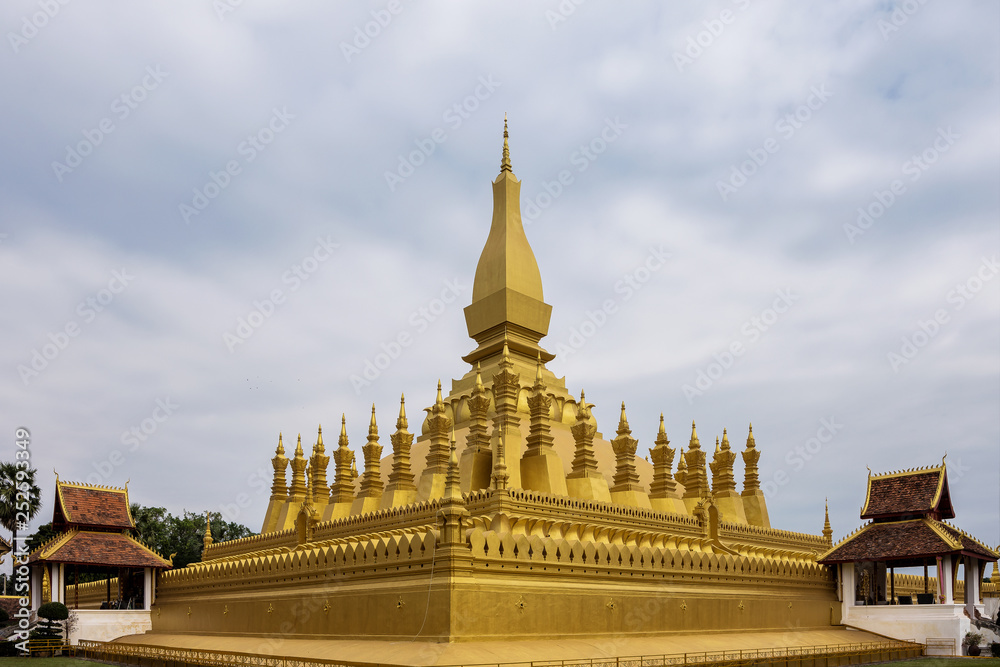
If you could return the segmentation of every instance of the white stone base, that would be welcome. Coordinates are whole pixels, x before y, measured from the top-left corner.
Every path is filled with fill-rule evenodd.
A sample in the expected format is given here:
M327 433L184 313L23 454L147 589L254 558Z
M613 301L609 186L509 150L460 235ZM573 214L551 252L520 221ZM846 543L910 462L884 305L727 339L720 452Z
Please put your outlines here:
M70 610L67 623L69 630L69 639L71 644L75 645L81 640L108 641L127 635L142 634L151 631L151 612L147 610Z
M962 640L971 627L970 619L964 614L964 604L929 604L927 605L910 605L844 606L843 624L901 640L914 640L924 644L928 638L941 638L954 639L956 655L961 655ZM977 610L983 611L982 605L977 605Z

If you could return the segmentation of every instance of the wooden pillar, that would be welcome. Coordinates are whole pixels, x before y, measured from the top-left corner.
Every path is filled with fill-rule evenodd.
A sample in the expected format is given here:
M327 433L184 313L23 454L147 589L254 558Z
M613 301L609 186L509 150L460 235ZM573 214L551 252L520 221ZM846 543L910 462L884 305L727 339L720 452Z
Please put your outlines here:
M110 607L111 583L110 572L106 580L106 601L109 609Z
M890 599L889 604L895 604L896 602L895 598L894 577L894 566L889 566L890 576Z
M79 609L79 565L75 563L74 568L74 609Z
M924 592L926 595L929 591L928 565L926 559L923 564L924 574Z

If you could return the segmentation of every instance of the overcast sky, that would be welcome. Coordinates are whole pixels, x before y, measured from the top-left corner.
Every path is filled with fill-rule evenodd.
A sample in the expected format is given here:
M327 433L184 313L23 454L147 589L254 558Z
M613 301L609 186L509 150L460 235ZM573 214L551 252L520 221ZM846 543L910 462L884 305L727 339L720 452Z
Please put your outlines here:
M16 427L28 427L46 504L36 522L50 520L54 476L129 486L133 501L178 511L212 509L260 530L278 432L313 443L319 422L333 444L342 411L355 449L364 442L371 404L376 404L386 454L401 391L408 396L412 430L436 385L467 372L460 357L474 348L462 316L492 213L490 181L498 174L504 111L510 115L510 158L522 184L522 207L553 315L546 346L574 396L584 387L604 434L612 434L623 399L642 454L652 443L661 411L674 445L686 445L694 419L705 447L726 428L740 450L752 421L773 526L818 534L827 496L836 539L857 528L867 472L938 464L946 451L957 523L994 547L1000 539L1000 105L998 78L1000 6L993 2L632 2L255 2L232 0L144 3L7 0L2 5L0 164L0 338L3 459L14 458Z

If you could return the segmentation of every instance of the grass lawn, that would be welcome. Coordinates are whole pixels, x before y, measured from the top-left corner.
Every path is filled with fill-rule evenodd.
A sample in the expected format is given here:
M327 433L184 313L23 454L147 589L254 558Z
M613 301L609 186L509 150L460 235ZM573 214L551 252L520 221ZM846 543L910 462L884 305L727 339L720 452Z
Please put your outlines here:
M881 664L890 665L894 667L994 667L1000 667L1000 658L966 658L924 658L890 662Z
M95 664L91 661L66 657L35 658L19 657L1 657L0 664L4 667L80 667L87 664Z

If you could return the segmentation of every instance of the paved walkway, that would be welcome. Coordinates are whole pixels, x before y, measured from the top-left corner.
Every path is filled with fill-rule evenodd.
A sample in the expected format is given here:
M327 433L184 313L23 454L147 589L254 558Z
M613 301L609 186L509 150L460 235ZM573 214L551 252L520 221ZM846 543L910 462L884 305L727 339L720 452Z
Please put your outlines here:
M689 652L819 646L884 641L878 635L838 628L820 630L808 630L732 633L707 633L639 638L560 639L500 642L468 642L446 643L316 639L291 639L149 633L123 637L116 642L323 659L421 666L446 665L473 665L486 663L582 659L604 657L673 654Z

